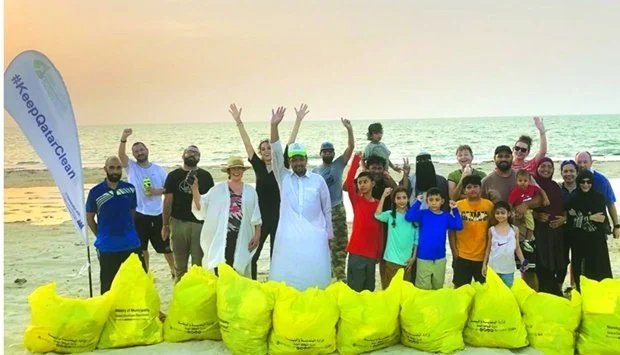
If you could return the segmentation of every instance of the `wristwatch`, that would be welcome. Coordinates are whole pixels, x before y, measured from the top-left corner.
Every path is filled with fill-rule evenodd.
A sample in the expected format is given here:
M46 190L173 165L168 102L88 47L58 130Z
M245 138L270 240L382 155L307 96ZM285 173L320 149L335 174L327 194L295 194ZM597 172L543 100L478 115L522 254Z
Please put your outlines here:
M620 229L620 224L615 224L614 227L614 229Z

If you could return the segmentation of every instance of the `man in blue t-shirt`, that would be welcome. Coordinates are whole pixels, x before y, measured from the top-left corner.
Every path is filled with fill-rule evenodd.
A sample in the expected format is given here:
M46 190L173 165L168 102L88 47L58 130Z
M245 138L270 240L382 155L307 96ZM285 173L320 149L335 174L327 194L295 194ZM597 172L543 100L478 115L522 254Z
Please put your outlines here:
M353 130L350 121L342 118L341 121L348 133L348 145L343 154L334 159L335 155L334 145L330 142L321 143L320 154L323 163L312 170L324 178L328 187L330 196L332 212L332 222L334 234L334 238L330 240L332 271L332 277L339 281L346 280L345 270L347 254L346 250L348 242L348 234L345 208L343 203L342 188L342 178L344 169L351 157L354 147L354 141Z
M142 252L140 240L135 228L133 220L137 203L135 187L131 184L121 180L122 170L121 160L113 155L106 160L104 169L107 175L105 180L92 188L89 192L86 205L87 221L90 228L96 237L94 245L97 250L100 268L101 295L110 289L112 282L122 263L133 253L138 255L146 272L145 263Z
M590 170L593 174L593 189L604 196L607 207L613 227L612 235L616 238L620 238L620 222L619 224L617 209L615 204L616 200L615 194L609 181L605 176L592 168L592 157L590 153L586 151L576 154L575 160L578 166L579 170Z

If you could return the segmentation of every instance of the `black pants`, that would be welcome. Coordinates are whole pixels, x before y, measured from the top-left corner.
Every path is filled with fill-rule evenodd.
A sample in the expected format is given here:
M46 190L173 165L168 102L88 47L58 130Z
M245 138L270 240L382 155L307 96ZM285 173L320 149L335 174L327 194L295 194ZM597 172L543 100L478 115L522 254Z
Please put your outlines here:
M453 267L454 271L454 278L453 280L455 288L471 283L472 278L476 281L481 283L485 283L485 278L482 274L482 268L483 262L479 261L473 261L457 257L454 261Z
M227 234L225 250L225 261L227 265L233 267L234 260L234 256L236 249L236 245L238 237L238 231L232 231L228 230ZM214 272L216 276L219 276L219 272L217 267L215 267Z
M374 291L375 287L376 260L364 256L353 254L349 254L349 257L347 267L347 285L352 289L358 292L365 290Z
M143 269L146 271L146 266L141 247L137 249L119 252L98 252L98 256L100 267L100 275L101 293L102 295L109 290L114 279L122 263L133 253L138 255L142 264Z
M566 276L566 271L553 271L549 269L540 262L537 262L536 267L536 272L538 279L539 287L538 291L551 294L558 296L562 296L561 284Z
M270 258L272 257L274 244L279 218L277 217L268 217L263 219L263 224L261 227L261 232L260 241L255 253L252 259L251 266L251 276L253 280L257 280L257 264L261 254L263 247L268 235L270 236Z

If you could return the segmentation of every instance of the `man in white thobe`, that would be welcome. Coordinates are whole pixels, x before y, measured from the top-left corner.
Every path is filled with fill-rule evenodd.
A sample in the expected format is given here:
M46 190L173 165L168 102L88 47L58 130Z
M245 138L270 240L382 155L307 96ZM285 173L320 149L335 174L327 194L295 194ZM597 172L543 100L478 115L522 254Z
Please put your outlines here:
M291 169L285 169L283 149L279 137L278 126L284 116L285 109L281 107L275 112L272 111L271 128L272 166L280 191L281 200L279 220L271 264L269 279L275 281L281 281L301 291L311 287L325 288L331 281L331 267L329 241L333 237L330 194L326 183L321 175L307 171L307 155L304 147L298 143L290 144L288 154Z

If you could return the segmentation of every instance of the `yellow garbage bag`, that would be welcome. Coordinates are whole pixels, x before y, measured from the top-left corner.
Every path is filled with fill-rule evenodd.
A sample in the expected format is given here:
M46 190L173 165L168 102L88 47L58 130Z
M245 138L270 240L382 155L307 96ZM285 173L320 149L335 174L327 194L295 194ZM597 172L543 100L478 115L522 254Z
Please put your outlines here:
M571 300L546 293L538 293L529 287L524 280L519 278L514 282L512 290L521 310L528 335L529 342L532 347L546 354L565 354L574 355L576 332L581 320L581 295L575 290L571 291Z
M272 290L273 282L261 283L241 276L227 264L223 263L218 267L219 277L217 284L217 313L220 320L220 329L223 341L232 354L267 354L268 350L267 340L272 323L272 313L274 305L274 298Z
M433 352L450 353L464 349L463 330L467 321L468 315L475 292L471 285L465 285L457 289L445 288L437 290L425 290L417 288L412 283L404 283L402 287L400 320L401 328L401 341L403 345L427 352Z
M464 341L469 345L479 347L489 347L513 349L528 346L527 333L518 304L511 290L504 284L496 273L489 267L487 271L486 284L481 284L474 281L473 286L476 291L471 312L464 331Z
M102 330L109 314L112 300L107 294L87 299L75 299L59 296L56 292L56 283L51 283L38 288L27 298L31 309L31 320L25 332L24 345L28 351L38 353L54 352L61 353L74 353L92 351L96 348Z
M194 264L175 286L171 303L164 324L164 341L169 342L179 342L191 340L202 340L206 339L221 340L221 336L219 328L219 320L217 316L217 304L216 300L217 278L214 273Z
M337 297L340 316L337 329L337 349L340 354L357 354L374 351L399 343L400 335L399 315L400 309L400 295L403 282L403 270L400 269L386 290L371 292L367 291L357 292L341 282L329 286L337 289Z
M269 338L269 354L328 354L336 351L336 326L339 316L338 306L334 287L330 287L326 290L320 290L316 288L311 288L301 292L283 283L278 283L275 289L275 305L273 313L273 329Z
M583 302L582 309L582 321L579 336L577 342L577 347L580 354L618 354L620 351L620 280L616 279L606 279L600 282L594 281L581 276L580 281Z
M132 253L130 257L122 264L112 283L109 293L113 299L111 312L103 330L98 346L99 349L127 347L138 345L147 345L161 342L163 326L159 318L160 304L160 299L154 284L152 274L146 274L137 255Z

